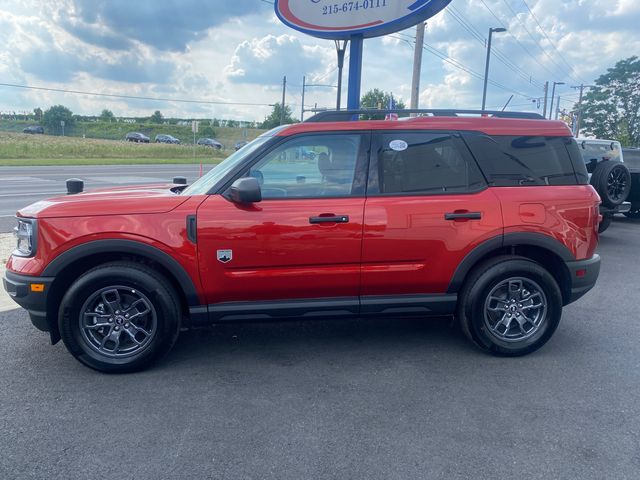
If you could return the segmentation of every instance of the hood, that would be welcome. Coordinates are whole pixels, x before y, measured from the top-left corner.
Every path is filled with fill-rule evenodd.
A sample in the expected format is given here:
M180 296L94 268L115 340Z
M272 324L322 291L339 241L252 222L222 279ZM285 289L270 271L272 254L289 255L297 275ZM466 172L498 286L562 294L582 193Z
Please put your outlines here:
M38 218L69 217L111 215L157 214L171 211L186 201L190 197L179 195L171 191L173 184L132 186L93 190L78 194L60 196L36 202L18 211L18 216Z

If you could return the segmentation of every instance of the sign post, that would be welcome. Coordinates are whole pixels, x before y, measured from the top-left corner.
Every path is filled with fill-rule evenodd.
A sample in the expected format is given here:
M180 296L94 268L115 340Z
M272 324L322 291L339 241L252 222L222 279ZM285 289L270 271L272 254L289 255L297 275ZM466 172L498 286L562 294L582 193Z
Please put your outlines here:
M364 39L385 35L411 27L434 16L448 5L452 0L359 0L337 3L333 0L275 0L274 6L276 15L286 25L303 33L323 39L346 40L350 42L348 93L347 105L348 109L359 109L360 103L363 44Z

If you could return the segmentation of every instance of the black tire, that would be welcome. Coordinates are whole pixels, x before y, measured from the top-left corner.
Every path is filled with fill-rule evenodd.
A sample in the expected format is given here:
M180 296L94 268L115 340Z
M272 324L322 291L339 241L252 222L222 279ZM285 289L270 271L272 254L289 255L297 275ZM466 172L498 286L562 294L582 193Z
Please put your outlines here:
M463 331L468 338L481 349L492 354L502 356L520 356L533 352L545 344L554 333L560 321L563 305L561 292L553 276L541 265L524 257L512 256L500 256L488 260L477 267L470 273L459 296L457 316ZM509 299L501 302L508 306L500 321L496 323L497 329L493 329L491 323L491 312L485 315L485 310L491 307L490 294L500 291L501 285L508 283L508 299L511 295L511 283L521 281L523 287L534 286L530 291L522 290L526 295L520 295L519 303L511 304ZM521 339L509 336L517 326L513 322L520 324L521 313L513 314L513 321L509 312L511 308L530 307L524 303L532 302L529 311L534 310L535 298L546 305L535 310L538 318L535 322L525 321L524 325L529 324L531 328L527 331L526 327L518 327L524 332ZM501 323L510 315L508 327ZM506 326L504 333L499 330ZM540 288L541 296L536 292Z
M58 319L60 333L66 347L77 360L93 369L107 373L122 373L142 370L169 352L177 339L180 329L181 311L176 291L166 279L151 268L131 262L115 262L99 266L80 276L70 287L61 302ZM141 312L138 308L146 308L148 312Z
M597 165L591 177L591 184L596 190L600 196L603 204L607 207L613 208L623 203L627 198L631 189L631 176L629 170L623 163L614 161L604 161Z
M603 215L603 220L599 223L598 228L598 233L602 233L608 229L611 224L613 219L613 215L611 214L606 214L608 215Z

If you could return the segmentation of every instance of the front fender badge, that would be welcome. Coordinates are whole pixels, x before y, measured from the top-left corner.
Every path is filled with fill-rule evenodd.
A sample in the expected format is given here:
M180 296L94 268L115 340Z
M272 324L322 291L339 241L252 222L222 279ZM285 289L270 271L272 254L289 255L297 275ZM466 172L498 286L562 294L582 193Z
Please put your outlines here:
M233 253L231 249L225 249L223 250L217 250L217 260L222 263L227 263L231 261L233 257Z

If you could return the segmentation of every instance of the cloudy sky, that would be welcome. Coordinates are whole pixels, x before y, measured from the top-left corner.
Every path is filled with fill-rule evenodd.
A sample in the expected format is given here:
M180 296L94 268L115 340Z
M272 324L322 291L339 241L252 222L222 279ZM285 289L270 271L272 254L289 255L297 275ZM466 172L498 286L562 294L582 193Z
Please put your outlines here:
M121 99L0 86L0 111L23 111L63 103L76 113L95 114L108 107L118 116L147 116L158 108L165 116L261 120L280 99L283 74L288 78L287 104L300 115L302 76L306 75L308 83L336 85L336 56L333 41L316 39L296 32L280 23L269 0L0 0L0 83L56 89L168 99L160 101L145 99ZM563 108L570 108L578 93L570 86L590 82L619 60L640 53L640 0L453 0L449 7L428 22L421 80L420 107L480 108L486 37L489 27L507 27L509 32L494 35L495 56L491 65L488 107L502 107L513 93L510 109L537 110L545 81L561 81L567 84L558 88ZM415 28L364 42L363 92L376 86L409 102ZM335 105L335 87L318 87L307 90L305 107ZM196 100L192 103L175 102L170 99Z

